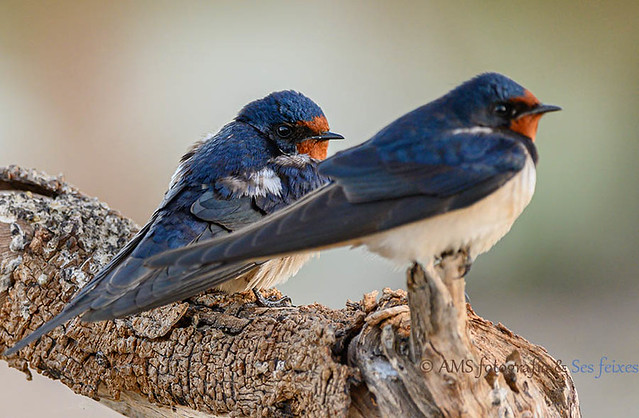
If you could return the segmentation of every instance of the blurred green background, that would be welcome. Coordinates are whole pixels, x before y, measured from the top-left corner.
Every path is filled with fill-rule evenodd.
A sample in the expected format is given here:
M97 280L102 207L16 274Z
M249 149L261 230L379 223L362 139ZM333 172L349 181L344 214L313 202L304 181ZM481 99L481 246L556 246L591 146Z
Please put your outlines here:
M543 118L537 140L540 156L536 197L509 234L488 254L479 258L468 278L468 292L477 314L504 324L565 362L598 363L603 355L618 363L639 364L638 306L639 184L636 165L639 158L639 1L612 2L338 2L151 1L111 2L39 2L2 0L0 12L0 165L16 164L65 175L66 179L142 224L158 204L181 155L195 141L229 121L244 104L278 89L297 89L322 105L333 130L348 138L332 147L331 152L362 142L396 117L442 94L477 73L497 70L517 80L543 101L563 106L564 111ZM280 289L300 304L316 301L336 308L372 289L404 287L404 273L361 250L326 251ZM27 384L21 374L1 363L0 399L4 416L25 417L46 413L48 417L115 416L112 412L40 377ZM594 374L573 373L585 416L629 416L637 413L638 374L608 374L596 379Z

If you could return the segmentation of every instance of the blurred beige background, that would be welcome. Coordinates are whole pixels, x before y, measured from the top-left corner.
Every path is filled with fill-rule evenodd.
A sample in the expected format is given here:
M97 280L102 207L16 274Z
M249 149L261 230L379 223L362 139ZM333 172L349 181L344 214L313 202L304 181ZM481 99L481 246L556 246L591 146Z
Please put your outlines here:
M0 165L17 164L65 175L66 179L143 224L160 200L179 158L191 143L230 120L245 103L279 89L299 89L322 106L334 130L348 137L331 151L361 143L394 118L442 94L469 77L484 71L500 71L525 85L544 101L565 107L563 112L544 117L537 140L540 156L536 197L508 236L476 263L468 279L468 293L477 312L548 348L549 352L565 363L598 363L603 355L618 363L639 364L638 299L639 192L637 175L639 118L639 2L620 2L446 2L253 2L231 1L32 2L0 1ZM361 251L336 250L325 253L281 288L299 304L317 301L337 308L373 289L404 287L404 273ZM40 376L32 383L2 362L0 368L0 400L4 417L108 417L116 414ZM596 376L573 373L585 416L637 416L638 374Z

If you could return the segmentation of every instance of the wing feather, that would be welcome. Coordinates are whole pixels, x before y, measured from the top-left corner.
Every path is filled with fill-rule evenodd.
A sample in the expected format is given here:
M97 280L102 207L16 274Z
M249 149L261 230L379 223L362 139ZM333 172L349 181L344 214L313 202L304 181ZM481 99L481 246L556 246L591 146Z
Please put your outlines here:
M403 163L395 153L395 159L381 155L374 145L368 144L337 155L320 165L321 172L333 177L333 183L310 194L296 203L230 235L184 248L166 252L150 258L147 262L147 267L158 268L169 266L193 267L221 263L234 263L278 257L294 253L353 243L365 236L471 205L490 194L509 180L526 165L527 151L516 139L498 135L457 135L448 138L448 147L458 151L454 156L446 152L414 159L409 163Z
M351 202L359 203L417 195L437 196L443 198L454 195L492 178L513 175L524 167L526 159L526 150L520 143L512 138L493 134L485 135L458 134L432 138L429 142L417 141L402 147L395 146L388 150L382 150L373 143L364 145L338 154L320 165L321 173L330 177L343 187L346 194Z

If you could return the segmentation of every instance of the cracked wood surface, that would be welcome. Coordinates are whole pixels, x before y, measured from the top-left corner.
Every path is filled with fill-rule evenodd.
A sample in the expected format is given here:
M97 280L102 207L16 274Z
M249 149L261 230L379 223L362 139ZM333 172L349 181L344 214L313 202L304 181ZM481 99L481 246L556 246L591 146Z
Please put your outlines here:
M455 260L445 260L436 270L415 266L408 274L408 292L385 289L379 300L375 291L337 311L318 304L289 308L267 309L256 306L252 293L229 295L213 292L138 315L114 321L87 323L74 319L6 361L29 375L31 369L62 382L79 394L96 399L124 415L145 417L262 416L508 416L579 416L578 399L572 380L545 350L475 315L463 300L463 278L454 278ZM0 349L9 346L60 311L64 305L137 230L137 226L96 199L88 197L58 178L13 166L0 169ZM506 370L476 375L448 365L463 360L479 363L483 360L497 364L538 365L536 372ZM264 294L280 296L275 289Z

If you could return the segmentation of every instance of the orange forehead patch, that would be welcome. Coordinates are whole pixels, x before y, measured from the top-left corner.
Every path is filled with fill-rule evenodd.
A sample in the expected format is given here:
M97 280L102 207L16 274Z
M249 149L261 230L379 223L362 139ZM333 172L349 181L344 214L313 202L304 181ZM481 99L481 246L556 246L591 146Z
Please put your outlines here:
M326 117L322 116L318 116L309 121L302 121L298 122L299 125L303 125L307 127L318 134L329 131L329 125Z
M301 154L306 154L315 159L319 160L323 160L327 157L328 143L330 141L318 141L314 139L310 139L301 142L296 145L297 151Z
M524 91L524 95L515 98L510 101L515 102L520 102L525 104L529 107L533 107L539 104L540 104L540 102L529 90L525 89Z

